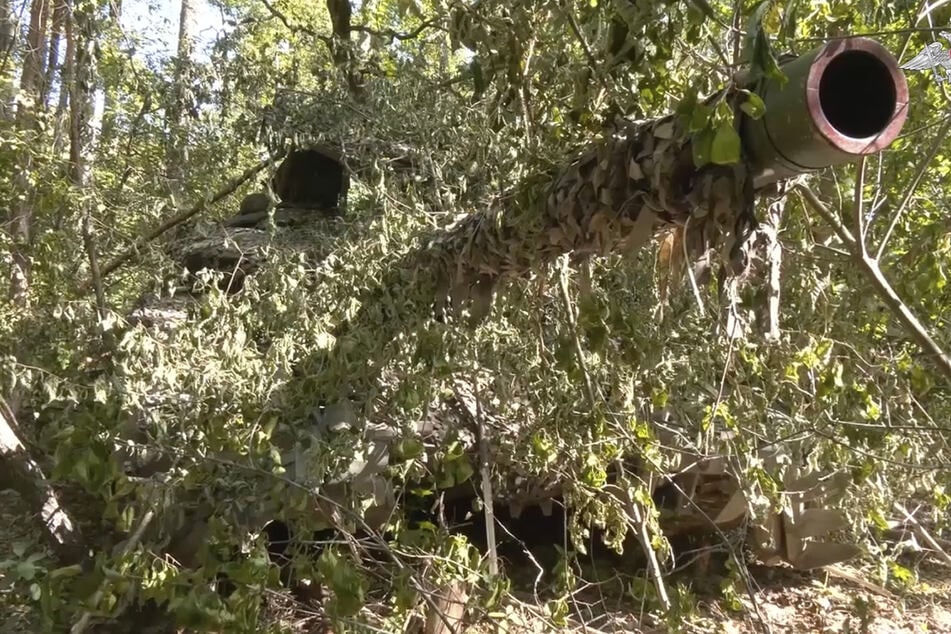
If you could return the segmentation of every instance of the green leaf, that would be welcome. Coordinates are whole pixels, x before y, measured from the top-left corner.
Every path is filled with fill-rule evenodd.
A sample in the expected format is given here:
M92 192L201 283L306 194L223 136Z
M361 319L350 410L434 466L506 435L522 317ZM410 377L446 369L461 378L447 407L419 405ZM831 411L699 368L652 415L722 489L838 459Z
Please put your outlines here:
M472 476L474 472L473 468L468 459L463 458L455 462L454 477L456 484L460 484L465 482Z
M726 122L721 122L711 142L710 158L710 162L723 165L737 163L740 159L741 143L740 138L733 126Z
M448 469L443 469L436 479L436 486L440 489L448 489L453 487L455 483L454 475L452 471Z
M761 118L766 113L766 107L761 97L754 92L743 90L742 92L747 95L747 100L740 105L741 110L754 120Z
M55 580L56 579L74 577L82 574L82 567L78 564L63 567L50 571L49 575L51 579Z
M781 85L785 84L789 79L781 71L763 26L763 20L772 3L767 0L757 4L750 18L747 37L747 46L750 50L749 61L752 78L756 79L764 76L777 82Z
M36 567L27 562L22 562L17 565L15 572L18 578L27 581L31 581L35 577Z
M714 130L707 128L694 137L692 144L692 150L694 163L696 168L700 168L711 162L712 148L714 137Z
M688 126L688 132L693 133L698 132L706 127L708 123L713 110L711 107L705 104L697 104L697 106L693 109Z
M424 447L421 441L415 438L404 438L399 441L394 449L394 458L403 461L416 459L422 455Z

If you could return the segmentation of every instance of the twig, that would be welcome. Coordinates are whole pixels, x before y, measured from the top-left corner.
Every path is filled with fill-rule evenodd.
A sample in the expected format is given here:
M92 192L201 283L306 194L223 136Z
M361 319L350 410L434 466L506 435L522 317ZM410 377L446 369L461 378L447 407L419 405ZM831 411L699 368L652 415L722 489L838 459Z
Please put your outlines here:
M120 557L127 555L137 546L143 535L146 529L154 517L154 509L149 509L142 518L133 533L123 546ZM92 610L88 608L70 630L70 634L81 634L87 627L92 617ZM89 600L88 605L93 609L99 604L105 592L106 587L108 583L108 579L104 578L95 592Z
M705 311L703 302L693 269L690 263L690 259L687 246L688 236L688 228L692 216L688 216L683 229L683 239L681 243L687 275L698 309L699 315L705 318Z
M573 34L578 41L587 60L590 68L592 72L597 78L602 87L613 101L613 95L617 93L608 82L608 80L601 71L588 41L574 15L573 7L573 3L562 0L561 5L565 9L568 23Z
M290 31L303 33L319 39L329 46L331 42L329 37L320 35L315 31L305 26L295 24L291 24L290 20L272 4L267 0L261 0L262 3L274 17L275 17Z
M538 592L538 587L544 575L545 571L527 545L512 532L503 522L499 522L499 525L502 529L512 540L517 542L522 546L523 552L529 560L534 566L537 571L533 585L533 597L538 604L542 603L541 599Z
M931 337L926 329L897 294L884 276L876 259L862 253L856 240L837 217L827 208L822 203L811 190L801 185L796 185L797 190L806 202L830 224L850 250L852 257L860 263L862 270L875 288L880 298L899 319L905 328L926 354L932 356L944 376L951 382L951 359Z
M656 590L665 612L669 611L671 606L664 582L662 572L654 550L651 544L650 536L647 529L647 518L636 501L631 500L629 507L630 518L638 526L638 537L649 563ZM580 339L568 287L568 268L567 257L563 257L560 275L560 285L562 297L571 329L575 350L585 383L585 390L591 411L596 411L597 402L590 374L583 356L583 349Z
M794 187L806 203L827 222L850 251L848 255L852 255L851 251L855 248L855 240L851 233L842 223L816 196L811 190L799 184Z
M588 369L578 331L577 324L568 286L568 256L563 256L561 269L559 277L561 296L567 316L568 324L572 331L572 338L577 359L582 372L586 396L592 411L595 409L597 401L590 373Z
M107 307L99 265L96 238L92 226L92 216L88 200L82 204L85 208L83 216L82 235L83 243L86 250L90 269L90 277L89 282L93 287L95 294L98 315L101 322L105 320L107 313ZM107 333L107 338L111 338L111 333Z
M439 15L423 22L415 28L407 32L401 32L390 29L377 30L363 25L351 25L350 30L356 32L362 32L376 37L387 38L392 42L394 39L402 41L414 39L427 29L435 26L440 19Z
M916 532L947 564L951 565L951 556L938 543L924 527L899 503L895 502L893 506L897 511L901 513L914 528Z
M928 167L944 144L948 132L951 128L951 118L947 118L942 124L936 134L933 144L919 165L914 177L910 181L887 230L880 243L875 256L875 260L880 260L892 233L908 205Z
M919 33L940 32L948 29L945 27L938 27L934 28L912 28L883 30L861 33L850 34L836 37L836 39L850 39L870 37L875 37L885 35L905 35ZM808 37L791 39L794 42L824 42L830 39L827 35L822 37Z
M227 182L223 188L209 197L205 197L192 207L179 213L137 239L131 248L102 267L99 274L101 280L135 257L144 245L204 210L209 206L218 202L231 194L262 170L280 158L285 153L282 148L256 165L246 170L239 176ZM91 278L80 286L80 292L85 293L94 282Z
M857 161L857 171L854 196L852 220L853 224L853 234L856 240L856 245L862 257L867 257L867 251L865 241L865 228L863 224L863 205L865 170L865 156L861 155Z
M769 269L767 283L767 296L768 322L766 338L771 341L778 341L781 335L780 328L781 284L782 246L779 239L779 233L785 206L786 198L783 196L769 204L767 209L768 241L766 249L766 259Z
M475 416L476 427L478 434L478 447L480 466L480 476L483 502L487 544L487 554L490 574L495 578L499 572L495 527L494 504L494 497L491 479L491 469L492 463L489 447L488 432L484 419L480 393L477 378L473 373L472 383L476 409Z
M459 634L457 629L434 600L430 593L426 591L414 572L395 550L370 526L362 515L345 506L338 501L288 477L276 474L258 467L212 456L206 456L206 460L222 465L275 479L294 489L301 491L313 498L318 505L327 505L354 523L359 530L365 533L374 544L403 572L409 573L408 579L410 584L430 609L436 612L450 634ZM339 528L337 519L329 515L333 528Z
M642 549L647 557L650 571L654 581L654 586L665 613L670 611L671 603L667 592L659 562L654 549L651 544L651 540L647 525L647 516L641 511L641 507L635 500L631 500L627 510L633 515L632 519L638 528L638 538L642 545Z

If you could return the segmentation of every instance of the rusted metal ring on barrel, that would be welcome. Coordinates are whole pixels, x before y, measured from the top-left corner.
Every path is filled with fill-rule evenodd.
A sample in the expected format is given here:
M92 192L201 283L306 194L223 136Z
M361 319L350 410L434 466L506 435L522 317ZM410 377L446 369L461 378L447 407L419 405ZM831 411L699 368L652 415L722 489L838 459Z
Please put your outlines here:
M807 105L820 134L839 150L856 155L867 155L882 151L898 136L908 115L908 85L895 57L876 40L858 37L830 41L817 56L808 73L806 92ZM857 53L866 55L875 60L890 77L895 90L894 107L886 124L874 134L866 136L852 136L837 128L829 119L823 104L823 80L829 80L830 65L843 56Z

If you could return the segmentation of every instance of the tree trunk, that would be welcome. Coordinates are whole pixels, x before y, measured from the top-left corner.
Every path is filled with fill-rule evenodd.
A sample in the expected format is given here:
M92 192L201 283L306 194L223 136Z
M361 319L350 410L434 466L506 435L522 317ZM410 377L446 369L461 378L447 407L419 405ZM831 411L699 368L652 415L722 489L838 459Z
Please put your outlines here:
M98 37L98 24L95 15L89 7L84 5L74 11L75 60L73 66L73 81L69 84L70 90L70 179L81 201L83 222L82 235L90 267L90 275L96 295L100 318L105 318L106 305L99 272L96 236L93 227L94 184L92 178L92 166L95 162L96 150L93 98L97 85L97 60L92 56L93 46Z
M49 36L49 48L45 74L39 100L40 107L44 110L49 110L49 98L51 93L57 67L59 62L60 44L67 15L68 6L65 0L55 0ZM61 83L60 90L66 90L67 86Z
M107 84L103 85L103 117L100 138L100 143L103 148L110 148L115 141L116 127L116 107L118 87ZM122 14L122 5L121 0L110 0L109 7L109 20L114 24L118 25Z
M331 51L334 62L346 78L349 89L354 96L359 99L363 91L363 81L358 70L354 66L354 53L351 38L351 28L352 7L349 0L326 0L328 12L331 22L333 35L330 41Z
M180 22L175 73L171 100L168 105L167 116L168 139L166 147L166 174L175 207L180 206L184 179L184 167L187 161L187 139L188 133L185 116L190 94L189 88L193 47L193 36L191 29L194 18L193 0L181 0Z
M0 69L5 70L11 58L15 41L15 26L11 12L10 0L0 0L0 60L3 60Z
M32 189L30 181L33 163L34 141L36 134L36 116L44 74L47 36L46 32L48 8L48 0L34 0L31 6L31 16L24 55L20 89L22 101L16 111L16 126L25 136L25 143L16 163L17 171L14 177L15 189L19 194L13 203L10 214L10 224L13 241L12 253L13 265L11 274L10 297L15 304L21 306L27 301L30 276L30 259L28 252L32 234L33 201L29 193Z
M21 440L11 411L4 400L0 397L0 489L10 489L19 493L31 509L36 509L42 524L42 530L50 546L62 564L70 564L78 562L82 556L81 541L79 531L58 500L56 493L46 479L38 463L30 456Z
M72 20L66 20L64 27L66 42L66 49L63 63L60 72L60 86L59 97L55 115L55 130L53 142L53 155L58 157L68 136L68 109L74 68L76 53L74 31ZM71 0L64 0L64 5L68 14Z
M9 72L16 40L15 24L11 12L10 0L0 0L0 79L0 121L8 122L13 120L14 105L13 101L15 90L12 76Z

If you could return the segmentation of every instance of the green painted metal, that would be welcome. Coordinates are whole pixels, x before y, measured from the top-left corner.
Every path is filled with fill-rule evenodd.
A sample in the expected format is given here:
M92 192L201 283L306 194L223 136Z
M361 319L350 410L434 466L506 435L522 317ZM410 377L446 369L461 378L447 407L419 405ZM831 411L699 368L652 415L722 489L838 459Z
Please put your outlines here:
M788 80L784 85L774 80L764 80L752 87L767 105L765 115L756 121L745 116L741 132L748 160L754 170L754 186L760 187L781 179L855 160L860 156L881 152L897 137L907 116L908 104L907 83L896 59L881 44L869 38L857 37L831 41L781 66Z

